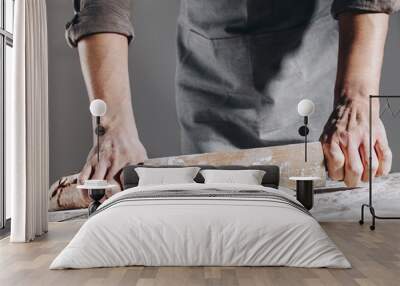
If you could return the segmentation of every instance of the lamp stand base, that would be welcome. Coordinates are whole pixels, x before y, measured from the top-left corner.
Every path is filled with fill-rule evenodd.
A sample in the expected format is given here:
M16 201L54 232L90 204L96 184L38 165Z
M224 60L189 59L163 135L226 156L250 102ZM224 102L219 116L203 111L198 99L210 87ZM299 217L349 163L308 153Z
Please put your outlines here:
M311 180L297 180L296 183L296 197L299 202L301 202L306 209L309 210L313 208L314 200L313 181Z
M93 214L101 204L100 200L104 197L105 193L105 189L90 189L89 191L89 195L92 200L93 200L90 204L88 208L89 216Z

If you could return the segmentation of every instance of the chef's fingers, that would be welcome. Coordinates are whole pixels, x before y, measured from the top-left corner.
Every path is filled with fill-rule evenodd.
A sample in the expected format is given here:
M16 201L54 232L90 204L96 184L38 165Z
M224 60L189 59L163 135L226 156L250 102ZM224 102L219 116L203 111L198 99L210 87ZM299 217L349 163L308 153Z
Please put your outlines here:
M86 163L80 173L78 177L78 183L80 184L84 184L85 180L87 180L91 177L92 171L92 164L91 166L90 162L86 162Z
M118 183L119 184L121 184L121 180L120 175L122 171L123 167L124 167L128 164L125 163L121 160L114 160L112 163L111 167L108 169L106 179L111 182L112 181L114 181Z
M362 143L359 148L359 151L361 158L363 166L362 181L367 182L369 178L370 167L371 169L371 173L372 177L375 177L379 164L377 156L375 150L375 148L372 149L371 156L371 166L370 163L369 140L369 139L365 137Z
M329 177L334 180L343 180L344 178L344 173L345 157L342 150L337 142L331 141L331 143L324 143L323 146L323 150L326 162Z
M100 158L100 161L94 166L94 170L95 169L92 177L91 178L91 179L96 180L101 180L105 179L106 174L109 164L108 165L108 160L104 158Z
M375 146L376 153L378 158L379 164L377 172L377 176L388 175L391 169L392 163L392 152L388 144L387 138L385 133L385 136L380 136L377 140Z
M349 136L346 146L341 146L344 150L345 156L345 165L344 180L345 184L349 187L355 187L359 185L363 171L363 166L360 155L359 150L359 145L355 139Z

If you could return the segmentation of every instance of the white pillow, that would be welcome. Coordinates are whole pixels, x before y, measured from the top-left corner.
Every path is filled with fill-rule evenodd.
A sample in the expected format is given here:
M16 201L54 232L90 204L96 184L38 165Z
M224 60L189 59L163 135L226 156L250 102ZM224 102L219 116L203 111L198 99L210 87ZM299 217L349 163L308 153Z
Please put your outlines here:
M138 167L134 169L138 173L139 179L138 186L158 185L169 184L174 184L195 183L193 179L195 178L198 173L200 169L199 167L193 167L171 168L154 168Z
M204 178L206 184L211 183L229 183L238 184L257 185L262 185L262 180L266 172L261 170L221 170L207 169L200 172Z

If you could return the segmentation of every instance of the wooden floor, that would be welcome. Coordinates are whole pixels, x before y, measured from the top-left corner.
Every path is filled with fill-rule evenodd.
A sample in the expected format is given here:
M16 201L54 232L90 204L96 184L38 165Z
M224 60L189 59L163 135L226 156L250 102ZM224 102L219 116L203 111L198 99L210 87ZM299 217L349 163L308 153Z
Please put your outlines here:
M188 285L225 285L229 286L240 285L248 286L275 285L347 285L382 285L387 286L400 284L400 223L379 221L375 232L371 232L366 225L360 226L356 223L322 223L324 228L351 262L354 268L348 270L332 269L311 269L276 267L134 267L102 269L76 270L48 270L48 266L54 258L68 242L81 225L81 222L75 222L51 223L49 234L31 244L9 244L8 238L0 240L0 285L5 286L30 285L66 285L70 286L79 285L138 285L142 286L163 285L171 286Z

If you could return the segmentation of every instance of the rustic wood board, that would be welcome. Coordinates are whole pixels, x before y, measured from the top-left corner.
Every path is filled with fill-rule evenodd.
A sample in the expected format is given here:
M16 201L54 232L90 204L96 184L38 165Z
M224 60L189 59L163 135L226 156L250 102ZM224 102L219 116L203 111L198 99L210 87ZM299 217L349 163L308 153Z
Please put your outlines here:
M295 144L279 146L258 148L221 152L208 153L157 158L147 160L144 164L153 165L213 165L217 166L224 165L276 165L280 167L280 186L293 188L295 183L289 180L289 176L316 176L322 179L314 184L317 188L325 186L326 178L326 172L324 162L324 158L321 144L318 142L308 143L308 159L307 164L304 160L304 144Z

